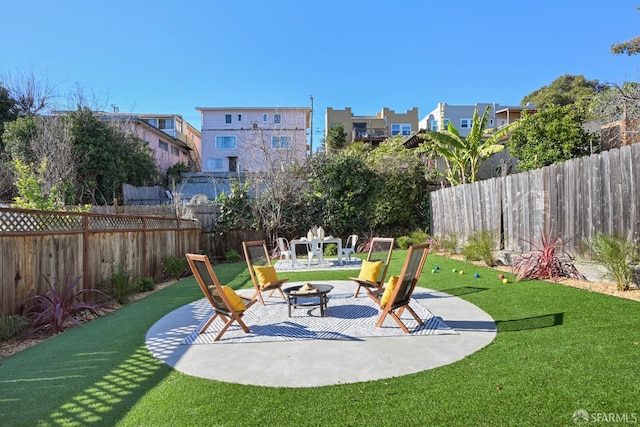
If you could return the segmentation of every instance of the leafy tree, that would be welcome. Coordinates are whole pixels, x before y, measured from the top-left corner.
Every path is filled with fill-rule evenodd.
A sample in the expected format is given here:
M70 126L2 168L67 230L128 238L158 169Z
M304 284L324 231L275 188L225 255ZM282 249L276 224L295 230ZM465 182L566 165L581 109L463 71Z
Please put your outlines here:
M249 195L249 183L241 184L236 180L232 180L229 195L222 193L216 200L219 207L219 212L215 226L215 232L222 233L229 230L252 229L256 227L257 223L252 214L252 204Z
M447 131L429 131L418 136L426 141L420 145L418 152L427 153L435 152L444 158L447 164L446 178L453 185L463 184L469 182L475 182L481 162L492 155L505 149L501 142L509 133L519 126L519 121L509 124L497 130L486 128L490 112L490 106L487 106L481 118L476 108L474 112L471 131L467 137L461 138L456 128L449 122Z
M531 115L526 115L518 121L522 124L513 133L507 145L510 154L519 160L517 167L521 172L531 170L590 154L596 137L581 127L585 117L585 109L575 105L567 105L565 106L552 106Z
M43 159L36 170L34 164L24 164L20 159L16 158L12 161L16 175L16 184L19 195L15 198L13 206L17 208L45 210L60 210L64 205L63 200L61 199L59 191L54 187L47 194L43 187L43 175L47 168L47 159Z
M24 164L39 164L46 160L47 167L40 176L44 191L48 192L55 188L59 190L63 196L67 194L72 196L76 170L73 160L71 136L67 125L61 117L53 116L36 116L29 115L18 117L15 121L7 123L4 138L6 142L5 151L8 164L12 164L9 159L19 160Z
M345 131L343 125L337 125L330 128L327 133L325 144L327 148L327 152L329 153L333 151L343 149L346 145L346 141L347 135Z
M379 193L378 176L367 164L364 157L359 155L340 152L333 155L316 155L311 159L309 167L309 180L311 188L307 194L307 202L309 209L307 221L316 222L334 235L347 235L357 231L365 230L372 222L375 197Z
M132 134L127 134L101 121L89 108L83 108L67 114L66 118L69 122L73 140L74 161L77 167L78 185L76 189L76 202L101 204L110 203L113 197L122 198L121 188L123 183L139 186L149 185L154 183L158 175L157 168L152 151L145 141Z
M404 148L402 136L397 136L381 143L377 149L371 151L367 157L367 163L377 175L378 188L373 206L373 215L371 228L381 232L389 232L400 235L418 228L424 224L424 210L422 204L425 192L425 167L422 161L412 151Z
M602 87L597 80L588 80L582 75L575 76L567 74L557 78L549 85L536 90L522 99L521 104L534 103L537 108L541 109L552 105L561 106L572 104L592 97Z
M611 53L617 55L626 53L629 56L634 55L640 53L640 37L635 37L627 41L617 44L611 45ZM637 10L640 10L640 7L636 7Z
M182 174L190 171L188 165L182 162L180 162L173 165L168 168L166 174L165 185L170 186L174 180L177 182L181 180Z
M31 143L35 140L38 130L38 118L35 116L25 116L18 118L14 121L6 123L3 138L5 142L5 150L13 159L19 159L26 164L36 162L36 155Z
M613 85L597 93L589 104L589 117L604 122L608 122L625 118L640 118L640 84L636 82L626 82L621 85Z
M14 121L17 117L17 111L15 103L8 90L0 84L0 152L2 152L4 148L4 145L2 137L3 133L4 133L5 123Z
M42 184L46 191L55 188L65 192L64 198L69 204L86 203L110 203L113 197L121 197L121 184L144 185L152 184L158 175L153 153L145 141L132 134L125 133L98 119L91 110L85 108L61 116L41 116L27 115L7 124L4 136L6 143L5 151L11 158L20 160L24 164L39 163L46 159L48 168L42 173Z
M345 148L346 152L355 155L365 155L372 151L373 149L371 145L362 141L354 141Z

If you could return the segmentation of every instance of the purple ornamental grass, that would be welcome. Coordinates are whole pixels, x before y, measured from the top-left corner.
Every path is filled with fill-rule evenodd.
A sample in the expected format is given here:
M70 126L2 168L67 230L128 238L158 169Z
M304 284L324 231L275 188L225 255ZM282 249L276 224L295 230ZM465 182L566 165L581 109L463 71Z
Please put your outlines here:
M80 319L87 319L88 314L98 315L102 314L102 303L98 301L84 300L87 295L92 294L108 298L107 294L95 289L76 289L82 277L82 275L71 281L69 276L65 277L62 290L58 293L47 277L43 276L49 288L42 294L38 294L28 298L24 303L29 307L24 314L32 321L31 334L43 331L49 331L57 334L64 331L68 324L81 325Z
M533 239L525 240L535 249L533 250L524 252L515 259L513 263L513 268L517 275L516 280L519 281L525 279L535 279L550 280L556 282L559 277L567 277L582 280L587 280L576 268L572 262L572 257L563 249L564 245L558 235L554 234L550 236L543 232L541 235L541 243L537 244Z

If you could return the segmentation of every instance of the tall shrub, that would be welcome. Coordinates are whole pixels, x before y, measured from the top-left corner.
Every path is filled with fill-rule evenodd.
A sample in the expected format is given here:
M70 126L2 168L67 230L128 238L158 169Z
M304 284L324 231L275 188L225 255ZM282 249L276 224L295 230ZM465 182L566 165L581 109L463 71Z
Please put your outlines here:
M399 235L411 232L424 223L422 204L425 191L425 167L421 160L403 146L401 137L396 137L386 141L367 155L367 163L375 172L378 183L377 191L372 205L373 213L371 228L384 233Z
M313 157L310 163L309 172L310 189L307 195L307 203L314 216L308 219L320 226L333 235L343 236L358 231L366 230L372 221L375 198L379 193L378 178L376 174L367 164L362 154L345 152L341 152L331 156L319 154Z

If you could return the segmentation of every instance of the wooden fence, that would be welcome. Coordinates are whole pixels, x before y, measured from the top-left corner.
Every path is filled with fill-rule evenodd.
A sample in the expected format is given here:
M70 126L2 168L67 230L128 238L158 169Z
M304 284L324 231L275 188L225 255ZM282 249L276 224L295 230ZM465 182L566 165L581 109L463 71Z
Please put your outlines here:
M558 235L565 243L565 249L571 253L579 253L582 241L599 233L620 235L635 243L640 245L640 144L635 144L527 172L439 190L431 193L432 219L432 233L436 235L457 234L463 243L475 230L487 229L495 232L495 248L511 252L518 252L531 249L528 239L539 243L543 232L549 235Z
M35 292L43 292L47 286L43 276L58 287L67 275L72 279L82 276L84 288L91 288L109 277L119 268L139 277L153 277L155 281L163 278L161 262L171 256L184 256L184 252L200 252L200 225L198 221L152 216L117 215L89 213L54 212L0 208L0 313L5 315L18 312L23 301Z
M233 250L242 255L242 240L259 240L267 239L263 231L247 230L232 230L221 235L212 231L217 219L218 207L210 205L179 205L179 214L184 217L198 219L201 228L200 241L200 246L201 253L208 254L212 261L224 260L228 251ZM126 205L124 206L92 206L92 212L103 213L123 213L139 215L155 215L170 218L176 218L176 207L172 205Z
M218 207L210 205L180 205L178 214L182 217L197 219L200 223L201 230L200 241L201 252L218 259L224 259L225 253L230 249L237 250L237 245L228 247L215 243L220 241L211 230L217 221ZM138 215L156 215L168 218L175 218L177 214L175 205L125 205L123 206L92 206L92 212L103 213L122 213ZM239 253L242 252L241 245Z

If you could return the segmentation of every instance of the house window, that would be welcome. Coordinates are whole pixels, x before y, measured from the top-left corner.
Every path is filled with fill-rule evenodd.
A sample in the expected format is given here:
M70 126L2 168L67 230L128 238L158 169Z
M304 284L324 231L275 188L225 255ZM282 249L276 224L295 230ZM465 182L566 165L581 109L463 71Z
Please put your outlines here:
M437 120L433 120L431 124L431 130L434 131L439 131L439 121ZM449 119L444 119L444 128L443 128L446 132L448 129L448 125L450 121Z
M237 172L237 157L228 157L229 168L228 169L229 172Z
M274 123L276 124L280 124L281 122L281 115L279 114L274 114L273 119L274 117Z
M268 113L267 115L266 113L262 115L262 120L263 122L267 122L268 120Z
M460 120L460 128L463 129L470 129L472 126L472 119L465 118Z
M158 119L158 128L162 130L173 130L174 128L174 119Z
M216 136L216 140L215 145L216 149L236 149L237 147L237 140L236 136Z
M272 136L271 143L272 148L275 149L285 149L290 147L291 143L291 138L287 136Z
M221 169L223 168L223 163L222 159L218 158L207 158L206 164L208 170L212 170Z
M178 148L171 146L171 153L176 156L179 156L180 154L180 150Z
M411 133L411 124L392 124L391 127L391 135L394 136L400 134L404 136L409 136Z
M225 114L225 124L231 124L232 122L232 115L230 114Z
M158 127L158 120L154 118L155 119L146 119L142 120L144 121L150 125L156 127Z
M237 114L237 122L242 122L242 114Z
M494 125L494 119L490 118L492 119L489 119L488 124L489 122L489 127L493 127Z
M164 141L160 140L159 141L159 147L161 150L168 151L169 149L168 143Z

